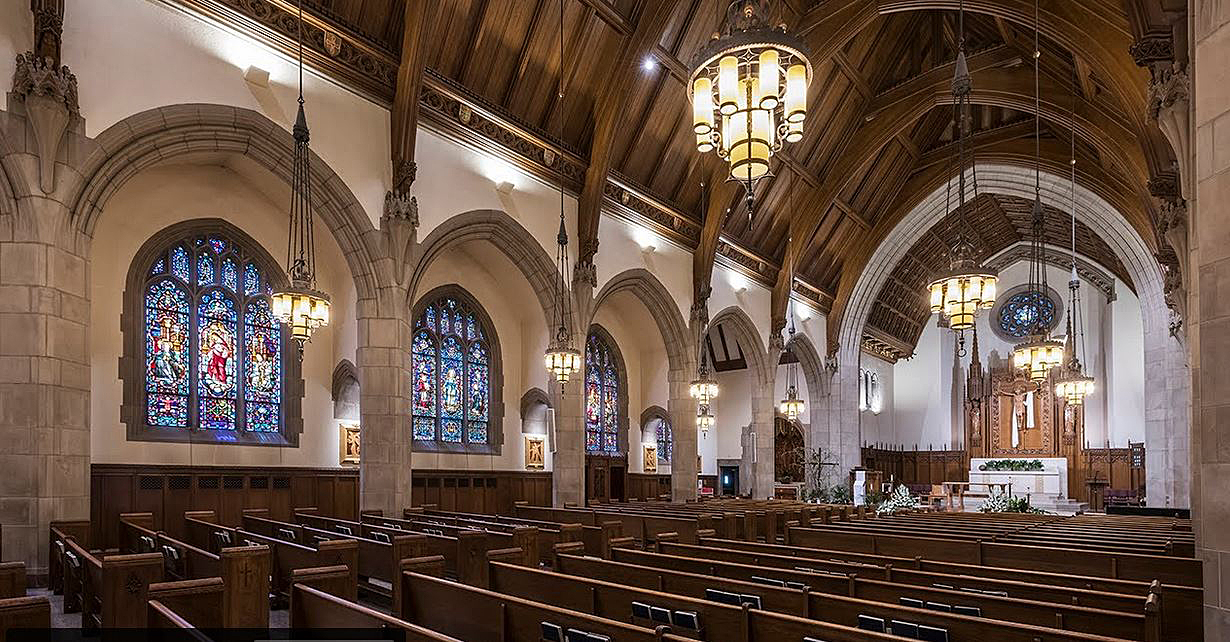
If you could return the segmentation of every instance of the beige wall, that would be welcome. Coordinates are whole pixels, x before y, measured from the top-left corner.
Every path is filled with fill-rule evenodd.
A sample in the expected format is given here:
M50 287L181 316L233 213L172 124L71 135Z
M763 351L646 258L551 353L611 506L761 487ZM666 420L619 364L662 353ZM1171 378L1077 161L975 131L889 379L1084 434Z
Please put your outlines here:
M281 264L284 260L288 214L280 203L288 203L288 190L245 162L219 157L204 165L175 165L148 169L129 180L106 205L93 241L90 289L92 302L89 326L91 377L91 460L95 463L132 463L208 465L337 466L339 441L331 396L331 372L342 357L355 361L355 290L339 248L318 219L317 245L319 287L333 296L333 323L315 334L305 350L303 369L305 392L303 403L304 430L298 448L135 442L126 441L126 430L119 417L123 389L116 373L121 347L120 317L125 279L136 251L156 232L177 222L200 218L220 218L236 225L263 246Z

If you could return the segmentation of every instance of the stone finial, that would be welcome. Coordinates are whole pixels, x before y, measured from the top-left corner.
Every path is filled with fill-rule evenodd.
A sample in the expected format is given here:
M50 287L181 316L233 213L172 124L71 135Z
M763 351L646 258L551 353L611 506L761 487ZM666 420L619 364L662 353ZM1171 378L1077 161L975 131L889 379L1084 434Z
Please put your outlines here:
M389 255L393 259L394 271L394 279L399 283L403 283L407 277L411 247L415 242L419 221L417 199L403 192L388 191L385 198L384 211L381 217L381 230Z
M67 66L55 67L50 58L39 58L31 51L17 56L12 90L14 94L24 99L34 96L42 96L63 104L72 115L79 115L77 86L77 80Z
M1172 107L1178 103L1186 104L1190 95L1190 79L1185 66L1177 62L1161 67L1156 70L1150 83L1148 93L1148 114L1154 121L1158 120L1161 111Z
M70 122L79 116L79 110L76 78L66 66L56 67L50 58L40 58L31 51L17 56L13 82L13 94L23 101L27 119L33 132L39 158L40 186L45 195L53 192L55 187L55 164L61 142Z
M572 278L574 286L578 284L586 284L592 289L597 288L596 266L590 261L585 260L577 263L574 267Z

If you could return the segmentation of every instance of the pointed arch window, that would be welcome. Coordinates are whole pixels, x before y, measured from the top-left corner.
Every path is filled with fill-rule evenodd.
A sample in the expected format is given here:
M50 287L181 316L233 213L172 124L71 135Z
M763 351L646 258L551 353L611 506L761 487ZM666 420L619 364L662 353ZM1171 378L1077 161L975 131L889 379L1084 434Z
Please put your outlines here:
M126 353L138 376L124 368L125 400L121 413L129 427L130 440L198 441L276 445L296 445L298 430L288 430L286 384L288 368L287 333L271 314L270 293L282 276L263 249L229 226L196 221L166 229L145 244L134 261L125 298L136 310L129 317L137 326L124 325ZM292 426L302 426L297 415ZM293 414L300 409L296 399Z
M668 419L664 418L660 418L656 427L656 434L657 452L659 463L670 464L673 447L673 438L671 425Z
M619 410L626 405L621 384L618 360L607 338L600 333L591 331L587 341L585 355L585 401L586 452L590 454L620 455L620 428L623 424Z
M414 447L421 450L439 449L465 451L492 452L499 440L497 419L493 409L494 335L486 316L473 300L455 288L436 294L430 294L417 306L411 350L411 393L412 435Z

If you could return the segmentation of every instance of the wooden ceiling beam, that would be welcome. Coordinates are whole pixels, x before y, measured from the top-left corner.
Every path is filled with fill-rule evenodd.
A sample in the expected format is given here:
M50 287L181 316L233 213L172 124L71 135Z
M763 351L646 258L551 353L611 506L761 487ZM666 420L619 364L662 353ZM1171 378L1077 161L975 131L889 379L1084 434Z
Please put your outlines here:
M598 250L598 227L604 187L613 161L612 156L615 130L623 118L632 83L641 66L641 62L661 38L674 5L667 0L645 0L633 31L626 38L614 65L611 78L606 79L604 90L594 104L592 115L594 126L589 159L578 207L578 231L580 250L578 261L578 273L584 273L592 268L594 257Z
M841 320L846 311L855 286L874 251L906 214L931 193L942 188L951 173L950 168L941 162L911 176L894 203L878 221L861 243L852 246L847 253L845 265L839 279L832 309L826 318L830 353L836 350L840 338ZM1149 215L1139 200L1132 195L1130 187L1122 176L1105 171L1087 158L1082 162L1078 159L1078 182L1111 204L1138 230L1147 229ZM1031 169L1034 165L1034 142L1029 139L1012 139L988 146L979 152L978 163L1014 165ZM1041 146L1043 171L1061 174L1068 171L1070 155L1067 142L1045 140ZM1152 236L1142 236L1146 242L1152 244Z
M742 193L742 184L728 180L727 164L714 156L711 162L701 163L710 167L705 189L706 199L702 199L703 214L703 225L699 242L693 254L693 293L692 320L695 324L694 331L699 331L708 321L707 303L711 292L711 281L718 243L727 218L731 210L730 203Z
M398 68L393 107L390 115L391 137L391 157L394 179L393 192L400 196L405 194L415 179L416 167L414 160L420 94L424 67L428 53L426 43L429 23L434 21L436 4L426 2L406 2L401 55Z
M536 0L535 8L528 28L518 55L516 70L509 78L502 93L501 104L507 109L513 92L523 77L530 61L529 56L534 37L546 14L545 7L547 0Z
M1027 137L1032 138L1034 131L1034 121L1030 120L1016 123L978 132L966 139L975 155L980 150L987 147L997 145L1003 142ZM952 142L942 146L936 147L925 152L919 157L915 166L915 171L923 170L940 163L951 164L953 158L956 154L956 142Z

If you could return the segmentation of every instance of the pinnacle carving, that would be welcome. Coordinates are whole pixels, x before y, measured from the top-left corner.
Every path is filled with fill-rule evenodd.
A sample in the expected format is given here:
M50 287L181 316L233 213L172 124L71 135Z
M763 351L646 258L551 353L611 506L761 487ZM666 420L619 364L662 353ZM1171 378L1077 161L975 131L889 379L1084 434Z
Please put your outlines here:
M408 194L388 191L385 198L384 211L381 218L381 229L389 255L393 259L394 279L399 283L404 283L408 277L411 249L415 241L419 222L417 200Z
M50 58L38 58L32 51L17 55L12 92L24 100L32 96L42 96L64 104L70 114L79 115L77 80L66 65L56 68Z
M1167 110L1173 107L1178 103L1186 104L1190 95L1190 79L1185 66L1176 62L1168 66L1163 65L1158 67L1153 73L1153 78L1150 83L1148 95L1148 113L1151 119L1158 121L1163 110Z
M590 261L580 261L574 267L572 280L574 287L579 284L583 284L587 285L592 289L596 289L597 285L596 266Z

